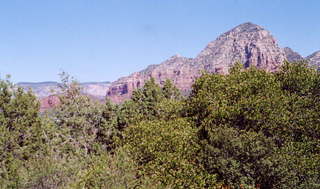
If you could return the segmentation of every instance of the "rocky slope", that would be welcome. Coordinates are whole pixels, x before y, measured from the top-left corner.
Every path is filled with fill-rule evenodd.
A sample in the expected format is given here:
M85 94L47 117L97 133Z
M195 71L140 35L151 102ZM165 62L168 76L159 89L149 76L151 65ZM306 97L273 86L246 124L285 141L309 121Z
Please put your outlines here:
M294 51L290 48L289 47L285 47L284 50L286 58L289 62L294 62L304 60L304 58L298 53Z
M315 52L309 56L308 56L305 58L311 66L312 66L319 70L320 68L320 51L317 51Z
M287 47L286 47L282 50L284 50L286 58L289 62L304 61L305 61L312 67L319 70L320 68L320 51L317 51L310 55L304 58L298 53L294 51L291 48Z
M257 25L250 23L244 23L221 35L214 41L210 42L204 50L202 50L198 56L194 58L187 58L176 55L158 65L153 65L139 72L134 73L129 76L121 78L111 84L107 92L107 96L113 101L118 103L130 97L133 90L142 86L143 86L144 82L152 77L156 79L159 84L163 83L166 79L171 79L179 89L186 91L190 89L192 84L201 73L203 71L214 73L227 74L229 69L234 63L238 62L243 63L245 68L253 65L268 71L276 71L286 58L285 51L277 45L275 38L265 29Z

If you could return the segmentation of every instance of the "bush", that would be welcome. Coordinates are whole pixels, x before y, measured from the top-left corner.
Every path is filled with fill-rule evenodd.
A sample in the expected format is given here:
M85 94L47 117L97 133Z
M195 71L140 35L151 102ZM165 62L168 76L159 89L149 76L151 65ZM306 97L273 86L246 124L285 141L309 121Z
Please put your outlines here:
M150 121L142 122L134 126L129 127L125 130L123 142L124 148L128 150L129 154L136 162L139 166L139 177L150 180L154 183L158 183L164 187L187 188L201 188L214 183L214 177L207 177L206 173L198 163L197 159L197 154L200 149L196 141L196 130L190 123L183 119L175 119L177 120L165 121Z
M242 69L240 65L233 67L229 75L205 74L195 82L190 98L187 101L188 106L187 114L199 129L199 138L202 142L203 163L207 171L213 174L217 174L220 181L231 186L240 187L239 184L260 184L262 188L303 188L308 181L308 186L316 186L320 178L313 173L320 168L315 159L301 158L295 150L307 152L309 157L319 156L319 150L312 151L308 144L317 144L320 138L319 105L318 99L319 83L319 73L307 67L302 63L286 63L278 73L271 73L251 67L247 70ZM299 148L287 148L292 144L300 146ZM291 168L300 165L301 170ZM258 156L258 159L252 157Z

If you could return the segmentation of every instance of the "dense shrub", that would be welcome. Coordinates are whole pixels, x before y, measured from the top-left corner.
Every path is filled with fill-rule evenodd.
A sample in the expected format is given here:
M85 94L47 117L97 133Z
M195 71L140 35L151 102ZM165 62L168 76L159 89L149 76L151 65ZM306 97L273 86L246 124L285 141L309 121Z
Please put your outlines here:
M204 74L195 84L188 103L188 116L192 118L199 129L199 137L202 142L203 153L204 157L203 162L207 171L213 174L218 174L220 180L226 184L240 187L240 184L260 184L262 188L299 188L315 186L320 181L318 175L313 173L320 168L315 157L319 155L318 144L320 138L319 103L317 99L319 88L319 74L302 63L286 63L278 73L270 73L253 67L246 70L242 69L240 64L233 67L229 75ZM299 156L291 156L299 151L307 153L303 158ZM301 165L300 170L291 168Z
M22 167L26 165L27 161L35 156L43 144L41 140L41 119L39 115L39 103L34 95L30 92L26 92L10 83L8 80L1 80L0 83L0 188L18 188L25 178L20 177L20 172L23 172Z
M149 81L147 81L143 87L134 91L133 92L131 99L125 102L120 106L118 114L119 115L118 119L119 129L124 128L131 124L135 124L141 121L150 120L148 121L155 120L169 118L173 116L180 116L182 112L181 110L181 106L183 102L181 100L182 98L178 89L174 86L170 80L166 80L163 86L157 85L152 77ZM169 105L166 108L165 105Z
M108 100L104 105L81 94L81 89L77 82L70 80L68 75L63 75L61 87L62 94L59 96L60 100L60 104L49 112L49 115L53 121L54 119L55 125L66 130L69 135L74 145L88 153L94 152L98 148L111 149L113 144L113 138L116 134L115 126L116 128L115 108Z
M193 128L191 124L184 119L175 119L177 120L165 121L150 121L142 122L137 125L129 127L125 130L124 138L121 142L124 144L124 148L128 150L129 154L136 162L139 166L139 177L143 177L145 179L150 179L152 182L157 183L164 187L185 188L202 188L209 184L215 183L214 176L209 177L199 164L198 157L199 147L195 133L195 128Z
M189 97L182 97L176 87L168 79L161 87L152 79L141 88L133 92L132 98L119 105L112 104L107 98L104 103L100 103L81 94L81 88L66 75L62 73L60 104L47 112L39 113L39 102L31 91L24 91L5 80L0 80L0 188L156 188L273 188L290 189L320 188L320 76L318 72L310 68L304 63L285 63L278 72L270 73L252 67L244 71L241 64L235 64L228 75L206 74L196 80Z

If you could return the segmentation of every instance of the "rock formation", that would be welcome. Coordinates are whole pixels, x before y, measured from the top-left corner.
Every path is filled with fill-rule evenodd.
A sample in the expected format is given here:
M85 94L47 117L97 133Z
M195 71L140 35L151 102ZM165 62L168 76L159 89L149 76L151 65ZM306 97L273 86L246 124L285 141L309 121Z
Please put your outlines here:
M289 47L285 47L284 50L286 58L289 62L295 62L304 60L304 58L298 53L294 51L290 48Z
M319 70L320 68L320 51L317 51L315 52L309 56L305 58L312 67L314 67Z
M153 65L139 72L134 73L129 76L121 78L111 84L107 92L107 96L113 101L118 103L130 97L133 90L143 86L144 82L152 77L161 85L166 79L172 80L177 87L182 90L185 91L189 90L197 77L199 77L202 71L213 73L227 74L230 67L237 62L244 64L244 67L248 67L252 65L268 71L276 71L286 58L284 50L278 47L276 40L273 37L268 31L257 25L250 23L244 23L221 35L214 41L210 42L204 50L195 58L187 58L176 55L158 65Z
M153 77L157 83L162 84L167 79L172 80L176 86L186 94L190 91L192 85L196 79L201 75L202 71L221 74L227 74L231 66L238 62L242 63L246 68L252 65L265 70L272 72L277 70L285 60L292 62L303 60L307 60L312 67L320 68L320 50L305 58L288 47L284 48L279 47L274 37L266 30L260 26L248 22L240 25L221 35L215 40L211 42L194 58L188 58L177 55L173 56L160 64L152 65L143 70L121 78L114 82L110 83L106 82L86 83L81 83L82 93L94 99L101 100L105 98L105 94L111 100L116 103L120 103L129 98L134 90L143 86L146 81ZM19 85L26 89L31 88L41 100L44 109L53 105L59 102L51 94L59 94L58 83L54 82L44 82L42 83L20 83Z

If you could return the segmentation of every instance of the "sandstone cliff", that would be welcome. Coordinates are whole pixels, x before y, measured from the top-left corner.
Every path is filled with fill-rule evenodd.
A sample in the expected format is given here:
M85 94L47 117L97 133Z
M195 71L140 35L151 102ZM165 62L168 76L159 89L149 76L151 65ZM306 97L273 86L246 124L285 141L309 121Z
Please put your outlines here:
M134 73L129 76L121 78L111 84L107 92L107 96L113 101L118 103L130 97L133 90L143 86L144 82L152 77L160 84L164 82L167 79L172 80L177 87L182 90L185 91L189 90L196 78L200 76L201 71L205 71L215 73L227 74L230 67L237 62L241 62L246 67L253 65L268 71L276 71L286 58L284 50L279 47L274 37L265 29L257 25L250 23L244 23L221 35L214 41L210 42L204 50L202 50L198 56L194 58L187 58L177 55L158 65L153 65L139 72Z

